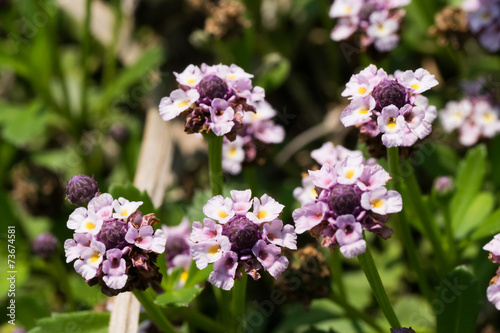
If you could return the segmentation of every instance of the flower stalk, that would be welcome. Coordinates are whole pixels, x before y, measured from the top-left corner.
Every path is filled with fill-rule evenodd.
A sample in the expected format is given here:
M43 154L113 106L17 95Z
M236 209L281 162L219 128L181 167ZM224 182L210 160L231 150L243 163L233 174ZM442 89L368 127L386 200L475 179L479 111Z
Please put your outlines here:
M175 333L176 331L172 325L169 321L165 316L159 307L155 305L152 298L147 291L140 291L136 289L132 292L139 301L146 311L151 320L155 323L162 332L169 333Z
M212 196L222 195L223 183L222 160L222 150L223 136L217 136L212 132L204 133L203 135L208 144L209 166L209 173L210 183L212 191Z

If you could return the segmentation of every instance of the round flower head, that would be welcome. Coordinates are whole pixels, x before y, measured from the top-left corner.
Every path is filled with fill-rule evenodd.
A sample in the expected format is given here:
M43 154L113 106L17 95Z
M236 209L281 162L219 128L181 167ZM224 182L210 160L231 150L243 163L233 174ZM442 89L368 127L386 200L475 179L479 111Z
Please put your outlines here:
M443 110L441 110L439 115L441 123L446 132L451 132L458 129L459 141L463 146L471 146L476 144L479 140L493 137L500 133L500 105L494 103L492 98L488 95L475 96L467 97L459 101L452 101L448 102Z
M269 145L283 142L285 134L284 128L274 123L272 119L277 113L264 99L262 101L250 103L256 109L255 113L246 112L242 121L243 126L236 132L236 138L232 142L226 138L223 143L223 170L234 175L241 173L243 162L250 163L255 161L259 164L264 163L264 155L259 152L266 152Z
M365 161L360 152L350 152L344 158L336 161L331 158L332 163L326 163L318 170L309 172L309 177L314 185L315 198L302 202L302 207L292 213L298 235L309 230L314 237L322 236L322 246L334 249L339 247L342 254L349 258L356 256L364 252L366 248L366 243L362 234L362 230L372 231L384 239L390 238L393 230L386 226L387 214L399 212L402 208L402 201L401 196L398 192L386 189L385 184L391 178L386 171L373 160Z
M429 106L427 98L419 94L438 84L433 75L421 68L414 72L410 70L404 72L398 71L393 75L389 75L382 69L377 69L375 65L370 65L358 74L352 76L341 96L351 98L351 102L341 114L341 122L346 126L355 126L359 128L362 135L374 138L381 136L381 141L386 147L405 146L411 146L417 141L427 136L432 130L432 124L437 114L435 106Z
M202 210L209 218L204 219L203 224L199 222L194 222L191 237L191 254L198 268L202 269L213 263L213 271L210 275L209 282L218 287L225 290L230 290L234 284L234 279L239 277L240 267L256 280L260 278L259 269L267 270L275 279L288 267L288 261L286 257L281 255L281 246L296 250L296 234L292 225L284 225L278 218L284 206L280 204L266 194L259 199L255 197L251 202L251 190L238 191L232 190L230 199L218 195L209 200Z
M247 112L255 112L255 107L250 104L264 99L264 92L262 88L252 86L251 79L253 75L246 73L239 67L235 65L227 66L221 64L212 66L204 64L200 67L190 65L181 73L174 73L179 85L177 90L172 91L168 97L162 98L159 108L160 114L164 120L168 121L180 115L186 115L185 132L190 134L195 133L212 131L218 136L225 136L232 141L236 137L236 132L242 125L242 120Z
M331 33L331 38L335 41L339 41L349 39L355 34L359 35L360 40L363 50L372 45L378 52L387 52L395 48L399 41L398 33L401 21L405 15L405 11L399 8L408 4L411 0L390 1L368 0L334 0L329 13L330 17L338 19L337 23Z
M76 206L83 206L87 205L90 200L94 198L99 191L97 182L93 178L86 175L76 175L71 178L68 182L65 189L66 193L66 199L72 204Z
M164 232L160 229L154 231L152 226L159 222L153 214L143 215L138 209L143 202L131 202L123 198L115 200L110 194L104 193L93 198L86 207L79 207L71 214L67 223L68 228L75 230L73 238L65 241L64 246L66 257L68 263L76 259L74 266L76 271L86 280L89 285L99 284L103 293L109 296L113 296L119 293L136 289L145 290L149 285L149 281L161 282L162 276L155 264L158 254L163 253L165 249L166 238Z
M473 0L475 1L466 0L461 7L468 13L468 24L470 29L477 37L480 45L488 51L493 53L500 50L500 0Z
M54 255L57 251L58 241L56 237L51 233L47 232L39 235L34 240L32 245L34 253L44 259L47 259Z

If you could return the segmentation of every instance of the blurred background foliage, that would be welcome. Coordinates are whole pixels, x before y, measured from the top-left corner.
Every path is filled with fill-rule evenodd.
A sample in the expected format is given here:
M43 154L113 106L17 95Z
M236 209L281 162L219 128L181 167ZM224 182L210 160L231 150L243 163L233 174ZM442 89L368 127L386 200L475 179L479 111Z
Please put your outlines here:
M351 75L373 62L388 72L424 67L436 76L440 84L426 95L439 110L448 100L461 98L463 80L481 80L491 90L500 89L500 57L485 52L472 37L463 40L457 49L428 34L436 13L450 5L461 5L459 0L415 0L407 7L400 43L391 53L362 52L356 41L335 43L328 37L335 22L327 16L332 2L325 0L261 0L229 1L177 0L107 1L1 0L0 5L0 189L0 210L3 214L1 236L6 239L6 225L16 225L16 250L18 323L29 329L35 326L36 320L57 312L105 308L105 296L96 288L89 288L63 259L62 244L71 234L65 225L71 209L64 201L64 185L71 176L81 173L95 176L103 192L113 184L127 184L133 181L139 154L146 110L156 106L176 85L172 72L182 72L188 64L234 63L255 76L253 82L265 88L267 99L278 112L276 122L285 127L286 137L283 143L274 147L265 167L251 166L241 176L227 177L227 188L247 188L251 182L255 197L267 193L287 206L281 218L291 224L291 211L298 206L292 195L293 189L300 185L300 174L314 165L308 153L328 140L352 149L358 147L356 131L346 130L334 120L347 102L340 95ZM455 263L465 263L473 268L484 302L484 290L494 270L481 246L499 229L498 192L500 185L500 142L498 138L479 147L461 162L467 151L435 124L435 129L415 158L414 166L432 210L440 207L429 190L435 177L445 175L463 177L462 182L472 181L482 196L469 196L461 203L474 200L474 208L465 208L465 222L457 222L460 233L455 236L460 252ZM172 182L163 205L157 209L162 223L176 225L186 213L193 219L208 197L202 191L208 186L206 157L203 144L194 136L189 137L177 130ZM433 332L435 325L432 310L417 291L416 277L408 272L399 242L381 242L374 239L376 260L388 292L400 300L394 305L400 318L420 332ZM346 317L343 309L327 298L312 302L309 313L296 303L287 302L256 328L255 332L332 332L364 332L370 328ZM356 261L343 260L346 298L357 310L378 314L368 286ZM61 244L58 257L47 261L32 255L31 241L44 231L54 232ZM415 233L425 266L435 278L434 285L439 283L429 243ZM264 278L264 286L250 283L250 312L272 288L272 280ZM484 304L477 329L495 329L491 325L498 316L490 304ZM209 289L199 297L199 306L211 314ZM5 305L8 285L3 275L0 281L1 304ZM312 243L308 236L300 236L300 244ZM2 268L7 255L6 246L2 246ZM442 224L445 212L440 212L437 221ZM9 328L2 317L2 330ZM468 190L471 184L458 185ZM487 227L476 229L483 222Z

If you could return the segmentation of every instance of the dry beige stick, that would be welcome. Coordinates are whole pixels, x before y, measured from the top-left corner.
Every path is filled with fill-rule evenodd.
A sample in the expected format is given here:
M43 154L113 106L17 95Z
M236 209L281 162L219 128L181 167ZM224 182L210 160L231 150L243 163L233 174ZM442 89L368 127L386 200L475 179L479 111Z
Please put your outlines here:
M173 151L172 136L169 123L162 121L156 108L150 108L147 113L145 126L140 155L137 170L135 175L134 184L138 189L147 191L151 198L155 206L159 206L162 202L165 190L171 180L170 171L173 155ZM108 333L136 333L138 326L140 304L131 292L126 292L118 295L114 300Z

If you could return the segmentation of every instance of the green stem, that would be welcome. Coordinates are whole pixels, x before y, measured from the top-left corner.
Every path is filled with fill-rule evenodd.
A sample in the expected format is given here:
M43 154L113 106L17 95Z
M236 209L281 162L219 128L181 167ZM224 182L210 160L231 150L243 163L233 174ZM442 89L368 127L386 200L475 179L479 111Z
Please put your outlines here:
M381 333L385 333L386 331L374 321L372 317L365 313L353 307L342 297L337 296L332 292L329 297L332 301L342 307L346 313L350 318L358 318L362 320L377 331Z
M332 291L334 290L333 287L336 286L340 295L342 298L347 300L347 298L343 281L343 274L342 263L340 255L340 251L334 251L329 257L331 261L330 266L332 269Z
M208 144L209 171L210 183L212 191L212 196L222 195L223 183L222 160L222 150L223 136L218 136L211 132L209 133L204 133L203 135Z
M408 194L410 199L414 205L424 231L425 231L433 247L439 266L441 273L446 273L447 262L440 238L438 235L437 225L432 214L430 214L422 199L422 194L413 171L405 182L408 189ZM406 165L409 162L405 161Z
M88 59L90 48L90 34L91 14L92 16L91 8L92 0L86 0L85 13L85 18L83 28L82 47L81 60L81 64L83 73L83 77L81 91L81 110L82 126L86 125L87 118L88 98L88 86L89 82L88 63Z
M240 280L236 280L233 289L233 304L234 318L236 321L243 320L245 313L246 298L246 294L247 278L248 276L244 271Z
M162 332L171 333L176 333L175 329L160 309L154 302L152 298L147 291L140 291L136 289L132 292L139 301L146 311L150 318L158 327Z
M417 276L417 281L422 292L429 300L432 299L432 294L425 272L420 264L420 263L416 247L411 232L410 226L406 218L404 211L402 211L396 215L397 221L397 225L399 232L402 245L406 250L410 263L410 267L414 270ZM399 159L399 152L398 147L392 147L387 150L387 154L390 174L394 178L392 184L392 188L397 191L403 196L403 193L401 185L401 181Z
M218 312L220 316L220 320L225 327L232 327L232 317L230 297L231 293L228 291L223 290L213 286L212 288L217 301L218 307Z
M400 328L401 326L399 321L392 307L383 285L374 261L370 251L367 246L365 252L357 256L360 264L369 283L374 294L376 300L392 328Z
M243 175L247 184L251 190L254 195L255 195L260 192L259 191L259 178L257 173L257 169L255 165L248 165L250 166L245 166L243 169Z
M219 323L207 316L194 309L190 308L185 308L185 316L190 326L198 328L204 331L214 333L218 333L226 331L225 327Z

